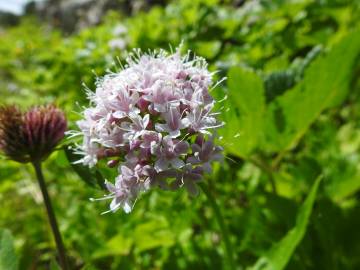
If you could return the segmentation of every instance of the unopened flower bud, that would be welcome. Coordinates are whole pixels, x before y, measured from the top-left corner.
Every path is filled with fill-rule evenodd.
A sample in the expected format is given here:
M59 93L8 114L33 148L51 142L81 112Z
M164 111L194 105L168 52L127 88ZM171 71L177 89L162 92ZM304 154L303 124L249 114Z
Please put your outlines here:
M0 150L10 159L23 163L40 161L46 159L60 140L64 137L64 133L67 127L67 123L63 112L53 105L48 105L46 106L37 106L32 108L26 112L21 112L20 109L15 106L4 106L0 108Z
M113 168L119 164L119 160L110 160L107 162L107 166L110 168Z

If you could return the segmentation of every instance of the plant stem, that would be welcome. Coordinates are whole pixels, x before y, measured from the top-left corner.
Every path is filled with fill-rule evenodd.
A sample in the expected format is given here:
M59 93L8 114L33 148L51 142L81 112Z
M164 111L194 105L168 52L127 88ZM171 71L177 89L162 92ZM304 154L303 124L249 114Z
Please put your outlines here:
M63 243L59 229L53 209L51 201L48 192L43 175L41 166L41 162L35 162L31 163L33 164L36 174L37 178L43 197L46 208L47 213L50 224L55 240L58 252L60 264L63 270L69 270L68 266L65 253L65 249Z
M225 223L220 209L217 203L216 202L215 198L206 184L202 183L199 184L199 185L207 197L208 200L213 210L219 226L222 234L222 237L225 248L225 253L228 264L229 269L235 269L235 263L233 253L233 248L230 239L230 235L227 227Z
M273 194L277 195L277 190L273 174L272 168L268 166L265 162L260 159L258 159L254 157L253 157L248 160L258 167L266 173L270 182L271 187Z

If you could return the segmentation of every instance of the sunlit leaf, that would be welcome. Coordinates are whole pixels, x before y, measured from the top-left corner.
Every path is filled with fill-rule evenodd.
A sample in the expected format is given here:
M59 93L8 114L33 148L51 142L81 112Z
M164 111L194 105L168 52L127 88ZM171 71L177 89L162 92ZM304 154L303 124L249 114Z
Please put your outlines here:
M256 263L251 269L254 270L281 270L285 268L291 257L296 248L303 238L306 232L306 229L311 215L317 192L321 179L321 177L318 177L311 189L305 201L299 211L297 215L296 223L295 227L290 230L279 242L273 245L271 249L266 252L263 256L258 259Z
M260 77L253 71L238 67L232 67L228 73L228 79L229 97L225 106L223 115L226 126L220 130L224 138L224 144L227 150L233 154L239 156L247 156L255 149L262 135L263 121L265 106L265 101L263 83Z
M15 252L13 240L13 238L9 230L0 230L0 269L3 270L17 270L19 267L18 262L18 258Z
M265 127L266 135L264 143L271 151L285 151L294 147L323 110L342 103L348 92L349 83L352 77L352 69L356 58L360 52L360 31L356 31L346 37L331 49L327 55L318 57L309 67L305 72L304 79L292 89L275 99L270 105L266 111L266 123Z
M141 252L159 247L171 247L175 242L174 236L168 226L168 222L163 219L156 219L158 220L153 220L143 224L138 225L135 229L134 234L135 247L137 252Z
M105 245L105 246L100 247L94 254L92 258L97 259L110 256L121 256L128 255L133 244L133 241L131 237L126 237L122 234L118 234L109 240Z

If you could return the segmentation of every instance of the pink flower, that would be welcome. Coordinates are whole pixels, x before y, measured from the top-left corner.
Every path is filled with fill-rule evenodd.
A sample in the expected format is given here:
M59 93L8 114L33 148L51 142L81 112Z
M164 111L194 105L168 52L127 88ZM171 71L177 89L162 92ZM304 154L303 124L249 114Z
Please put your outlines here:
M222 126L224 124L218 122L215 116L215 114L211 114L209 109L210 108L206 109L199 107L194 107L186 116L186 120L189 124L189 128L192 133L198 133L211 135L212 134L209 130L218 128Z
M128 116L132 122L122 122L121 125L121 129L125 131L126 132L124 135L124 139L132 143L139 137L143 135L149 123L150 117L149 119L149 114L147 114L143 117L137 114L131 114Z
M202 166L205 172L210 173L211 173L211 164L209 164L213 161L221 161L223 157L222 152L223 149L219 146L214 145L212 138L207 141L205 141L203 136L201 135L196 138L196 143L191 145L192 151L193 151L193 155L188 158L187 162L195 165L196 164L202 164Z
M196 184L198 182L202 180L204 169L200 166L193 168L192 164L187 164L184 168L182 172L177 175L176 180L177 181L173 182L172 187L174 189L184 186L187 190L191 196L196 196L198 193L198 188Z
M167 107L172 101L174 105L178 104L179 95L177 95L174 91L171 86L165 84L165 82L161 80L159 80L153 85L151 90L147 94L143 96L143 99L149 102L154 110L158 112L165 112L167 111Z
M134 106L138 102L139 98L139 94L135 91L131 93L132 92L124 88L124 90L114 93L109 99L110 101L109 108L113 109L112 117L120 119L126 117L128 114L133 113L139 113L139 109Z
M163 113L163 118L165 119L166 123L166 124L157 123L154 128L159 132L164 132L168 133L171 138L176 138L180 136L181 134L181 130L187 127L188 125L188 120L185 118L182 119L178 108L174 106L170 105L170 107L168 111Z
M150 180L149 175L147 175L147 170L146 166L137 165L133 170L125 166L121 166L120 170L121 174L116 178L115 185L109 182L106 183L106 186L110 193L108 197L113 199L110 205L110 211L115 211L121 207L128 213L131 211L134 200L135 200L140 192L149 189L150 185Z
M158 133L154 131L145 131L142 136L142 142L140 146L141 147L145 149L150 149L152 153L153 153L156 146L161 142L162 138L162 137L161 133Z
M208 90L212 85L212 74L208 71L206 61L200 57L181 56L179 49L171 55L162 50L146 55L142 55L136 50L129 57L124 69L117 73L109 74L97 80L95 92L87 93L92 105L84 110L84 118L77 122L84 140L77 151L85 156L79 161L92 167L101 159L112 159L107 163L110 168L118 168L118 175L114 184L106 183L110 194L104 198L113 199L110 205L110 212L122 208L128 213L133 208L133 204L140 193L146 191L152 187L159 187L165 190L184 187L193 195L198 194L196 183L202 179L204 172L211 172L211 162L221 159L221 149L214 144L213 131L223 125L216 118L217 113L213 111L215 103Z
M168 135L162 139L162 144L157 146L155 153L158 158L156 162L154 167L156 171L160 172L161 171L167 170L170 166L176 169L179 169L185 165L184 161L179 156L186 154L189 147L189 145L187 142L183 141L172 140Z

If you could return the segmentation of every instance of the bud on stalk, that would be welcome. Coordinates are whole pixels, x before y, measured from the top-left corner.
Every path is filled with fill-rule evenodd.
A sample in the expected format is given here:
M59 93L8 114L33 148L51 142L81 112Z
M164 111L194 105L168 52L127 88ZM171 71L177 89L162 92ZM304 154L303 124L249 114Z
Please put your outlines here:
M22 163L26 163L31 162L34 167L40 188L42 193L48 216L59 254L59 259L62 269L68 269L65 253L65 250L47 189L40 164L49 156L56 146L64 136L67 125L64 113L54 105L47 105L45 106L36 106L23 113L17 106L6 106L0 107L0 151L9 159Z

